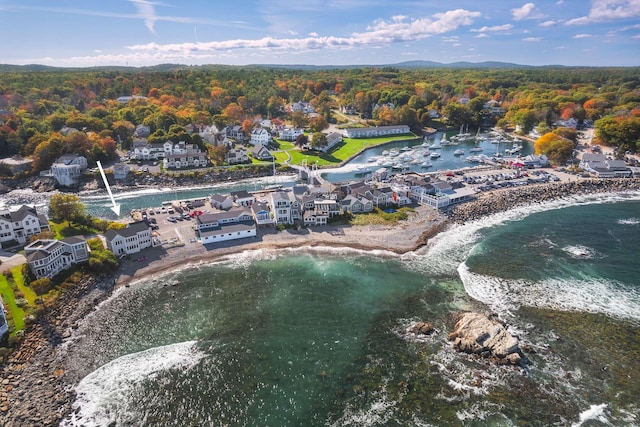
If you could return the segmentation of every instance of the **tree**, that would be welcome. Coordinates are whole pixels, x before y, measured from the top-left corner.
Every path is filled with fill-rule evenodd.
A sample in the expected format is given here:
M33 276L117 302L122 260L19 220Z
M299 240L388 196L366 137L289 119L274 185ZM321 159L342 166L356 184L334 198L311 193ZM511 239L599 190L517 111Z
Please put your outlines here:
M536 154L545 154L553 164L562 164L571 158L573 153L574 143L570 140L564 138L558 134L553 132L551 132L542 136L535 142L534 146Z
M300 111L297 111L292 113L291 117L291 121L294 127L299 128L304 128L308 125L308 120L304 113Z
M301 148L307 144L308 144L308 138L306 134L302 133L296 138L295 145Z
M122 148L130 148L133 135L135 130L135 126L130 121L122 120L118 120L113 123L111 127L114 133L115 140L122 144Z
M85 206L81 202L78 196L70 194L55 194L50 198L49 205L49 214L54 222L58 222L67 221L69 226L73 220L74 221L81 220L85 214Z
M321 148L327 146L328 142L325 134L320 132L317 132L312 134L311 147L315 149Z
M461 104L457 102L449 102L444 108L443 112L447 119L450 124L456 126L464 125L470 123L472 119L472 115L470 110L466 106Z
M309 129L313 132L320 132L326 129L330 126L329 125L326 119L322 116L317 116L309 121Z

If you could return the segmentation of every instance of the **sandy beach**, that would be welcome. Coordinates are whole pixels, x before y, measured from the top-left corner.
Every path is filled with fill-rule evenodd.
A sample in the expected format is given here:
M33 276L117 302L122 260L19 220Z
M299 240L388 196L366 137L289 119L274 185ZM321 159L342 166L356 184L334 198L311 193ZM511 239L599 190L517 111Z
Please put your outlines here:
M8 427L42 425L58 425L71 411L77 379L66 377L63 359L64 352L72 351L65 344L65 339L71 336L78 323L119 286L132 286L137 281L166 273L181 267L213 262L246 251L266 249L280 249L326 247L343 247L366 251L385 251L391 254L401 254L413 251L427 244L429 239L453 224L469 221L524 205L543 202L579 194L628 192L640 190L640 179L578 180L573 176L557 182L498 190L479 194L476 200L439 212L427 206L418 206L406 221L392 225L344 226L327 226L279 231L272 228L259 230L257 237L206 247L198 242L188 242L181 246L148 249L144 251L144 260L123 259L121 267L112 275L91 279L74 289L68 290L53 307L48 307L40 316L37 323L29 329L21 346L11 354L1 373L0 404L0 424Z

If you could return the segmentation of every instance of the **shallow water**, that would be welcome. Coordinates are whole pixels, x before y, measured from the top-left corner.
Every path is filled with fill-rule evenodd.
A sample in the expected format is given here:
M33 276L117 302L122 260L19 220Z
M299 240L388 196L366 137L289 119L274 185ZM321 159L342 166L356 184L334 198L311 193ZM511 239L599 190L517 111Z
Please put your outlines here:
M638 425L640 371L631 368L640 360L640 285L635 254L640 253L639 197L602 195L557 202L550 206L503 214L441 233L421 252L394 257L339 251L255 251L236 256L232 261L183 270L120 290L82 323L69 344L67 374L82 380L78 387L77 413L65 425L105 425L114 420L118 425L402 426L413 425ZM495 366L453 351L445 338L452 327L452 314L464 310L495 311L530 351L528 369ZM416 320L433 321L439 333L423 340L403 333Z

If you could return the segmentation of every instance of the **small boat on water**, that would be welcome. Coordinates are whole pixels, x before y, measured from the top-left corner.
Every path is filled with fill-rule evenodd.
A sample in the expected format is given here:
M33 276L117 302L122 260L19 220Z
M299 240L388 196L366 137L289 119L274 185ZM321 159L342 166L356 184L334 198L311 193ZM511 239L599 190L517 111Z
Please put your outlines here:
M453 154L455 155L453 156L460 156L465 154L464 150L460 149L456 149Z
M442 148L442 146L440 142L435 142L428 147L430 149L438 149Z
M435 159L439 158L440 156L441 158L441 154L437 152L434 152L430 154L430 158Z
M394 149L389 150L388 155L392 157L395 157L399 155L400 154L399 150L394 148Z
M412 149L411 147L405 146L399 149L401 150L399 151L404 152L411 151Z
M481 147L474 147L469 150L471 152L482 152L483 150L483 148Z
M428 168L433 166L433 163L427 160L424 160L420 165L421 168Z

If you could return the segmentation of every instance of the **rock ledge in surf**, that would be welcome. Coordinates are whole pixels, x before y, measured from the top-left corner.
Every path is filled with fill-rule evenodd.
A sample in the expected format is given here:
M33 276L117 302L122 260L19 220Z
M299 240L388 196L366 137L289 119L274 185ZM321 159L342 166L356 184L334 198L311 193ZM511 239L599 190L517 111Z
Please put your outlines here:
M483 314L474 312L460 314L456 323L455 329L448 337L449 341L453 341L453 347L458 351L472 354L476 354L488 359L495 363L503 365L520 365L524 363L524 358L520 349L518 339L511 335L501 323L496 320L490 318Z

